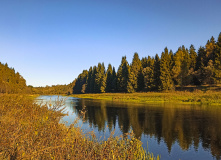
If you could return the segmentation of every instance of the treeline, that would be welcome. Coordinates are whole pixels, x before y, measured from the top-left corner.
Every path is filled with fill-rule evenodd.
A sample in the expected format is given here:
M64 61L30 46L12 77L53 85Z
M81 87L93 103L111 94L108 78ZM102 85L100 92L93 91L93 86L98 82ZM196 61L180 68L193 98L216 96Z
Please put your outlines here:
M43 95L42 94L46 95L55 94L65 94L69 95L72 94L72 91L75 84L75 81L71 82L70 84L66 85L55 85L43 87L31 87L31 90L33 94L39 94Z
M129 92L127 93L142 91L153 91L174 90L176 85L181 87L189 85L217 84L221 84L221 34L220 32L217 42L214 37L207 41L206 45L199 48L197 52L192 44L189 49L184 46L179 47L177 51L174 53L166 47L159 58L158 53L153 57L148 56L140 59L138 53L135 53L131 64L128 63L126 56L122 57L122 61L116 73L114 68L110 63L106 71L104 63L98 63L98 66L90 67L89 70L85 70L79 75L75 81L75 84L73 88L73 93L77 94L82 93L94 93L117 92Z
M14 68L9 68L7 62L6 64L2 64L0 61L0 93L26 93L30 91L26 85L26 80L18 73L20 72L15 72Z

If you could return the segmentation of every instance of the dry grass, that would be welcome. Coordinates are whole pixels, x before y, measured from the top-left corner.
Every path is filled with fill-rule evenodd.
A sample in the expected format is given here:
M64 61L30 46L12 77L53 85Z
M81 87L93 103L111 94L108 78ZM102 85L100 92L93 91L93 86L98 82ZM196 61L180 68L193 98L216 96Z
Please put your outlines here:
M152 159L160 159L155 157L151 154L147 153L142 147L141 141L137 140L131 132L128 136L131 138L127 139L121 137L115 137L111 136L107 141L98 142L91 132L90 135L83 134L81 128L75 126L74 124L69 127L59 123L62 116L62 111L54 111L54 108L48 109L47 104L41 107L25 96L15 95L0 95L0 159L77 159ZM55 107L59 106L58 103ZM88 137L94 137L92 139Z

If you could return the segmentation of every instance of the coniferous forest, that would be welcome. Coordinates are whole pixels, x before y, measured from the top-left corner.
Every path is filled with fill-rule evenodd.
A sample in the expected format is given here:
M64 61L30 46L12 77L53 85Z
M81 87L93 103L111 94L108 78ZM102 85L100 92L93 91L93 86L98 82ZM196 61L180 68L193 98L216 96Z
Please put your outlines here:
M184 45L180 47L174 52L166 47L159 57L158 53L153 57L146 57L140 58L138 53L134 53L131 65L128 62L126 56L123 56L120 64L117 70L109 63L106 70L104 63L100 63L96 66L90 67L89 70L84 70L74 81L67 85L57 85L42 87L34 87L26 85L26 81L20 74L15 72L14 68L9 68L7 63L5 64L0 63L0 93L23 93L46 94L64 94L99 93L113 93L117 92L124 93L142 92L151 91L163 91L174 90L178 87L182 88L189 85L217 85L221 84L221 33L220 33L217 40L213 37L208 40L205 46L201 46L197 51L192 44L188 49Z
M0 93L24 93L28 92L28 89L26 85L26 80L19 74L21 73L15 72L14 68L9 68L7 62L6 64L2 64L0 61Z
M159 57L158 53L153 57L144 57L140 59L138 53L134 53L133 59L131 64L128 63L126 56L122 57L121 63L117 71L110 63L106 70L104 63L100 63L96 66L90 67L89 70L85 70L79 75L75 81L75 84L73 88L73 94L86 93L94 93L117 92L126 92L128 93L144 91L157 91L174 90L176 86L181 87L192 85L202 85L209 84L207 85L217 84L221 84L221 32L216 41L214 37L212 37L208 40L205 46L201 46L197 51L193 44L188 49L184 45L179 47L175 53L171 50L166 47Z

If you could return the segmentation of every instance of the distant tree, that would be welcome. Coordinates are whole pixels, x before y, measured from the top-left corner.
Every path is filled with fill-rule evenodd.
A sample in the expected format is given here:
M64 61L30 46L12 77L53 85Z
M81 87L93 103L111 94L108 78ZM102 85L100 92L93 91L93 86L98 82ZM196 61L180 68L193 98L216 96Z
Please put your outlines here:
M109 64L107 69L106 76L106 92L112 92L113 88L112 89L113 77L113 71L112 66L113 65Z
M95 93L104 93L106 88L106 81L105 68L104 64L98 63L97 70L97 72L95 76Z
M141 76L142 72L142 68L141 59L140 61L138 53L134 53L134 54L131 66L130 75L130 82L134 90L137 91L140 89L141 91L142 87L142 83L141 85L142 81L141 78L142 78Z
M196 65L196 62L197 54L195 50L195 47L191 44L189 51L190 53L189 52L190 60L190 68L191 68L195 69Z
M221 84L221 31L218 37L218 39L216 43L216 48L214 52L214 82L217 84Z
M122 58L121 63L118 69L117 74L117 90L120 92L127 92L129 77L129 67L130 67L126 59L126 56L125 56L123 57Z
M138 86L135 86L136 84L135 80L137 80L137 78L134 72L131 72L131 68L132 67L128 66L128 79L127 83L126 92L131 93L135 92L135 88L133 88Z
M161 76L160 67L160 59L158 55L158 54L155 55L154 66L154 81L155 85L154 83L155 89L155 90L159 90L161 85L163 85L161 83L160 74Z
M21 76L19 72L15 72L14 68L9 68L7 62L6 64L2 64L0 61L0 93L25 93L29 90L26 84L26 80Z
M196 66L194 74L195 78L194 79L194 84L198 85L202 84L204 80L203 73L204 67L206 67L207 60L206 59L206 52L204 47L200 47L198 50L198 54L196 60Z
M90 82L90 89L91 87L90 91L92 91L89 93L95 93L95 80L97 72L97 68L98 67L94 66L92 72L92 76Z
M156 84L154 77L155 78L154 70L155 70L154 68L155 60L149 56L148 57L147 62L148 66L147 67L143 69L142 74L143 72L144 82L145 90L147 91L151 91L155 89L156 88L155 84Z
M215 57L216 43L214 38L213 35L209 41L208 39L206 46L205 45L206 49L206 64L208 64L209 60L212 60L214 62L215 61Z
M84 93L85 93L86 85L87 80L88 72L87 70L83 70L83 72L79 75L77 79L74 87L73 88L73 93L77 94Z
M203 68L203 84L214 84L214 70L213 61L211 60L210 59L207 66Z
M113 67L113 73L112 74L113 80L111 84L112 84L112 88L111 86L112 89L112 92L116 92L117 90L117 77L115 69L115 67Z
M93 84L91 83L93 76L93 71L92 67L90 67L88 73L87 83L86 81L87 84L86 89L86 93L92 93L93 91L91 90L93 90L91 86Z
M174 83L173 83L171 70L172 66L171 67L172 61L172 57L171 52L169 55L168 50L169 49L165 48L161 55L161 61L160 68L161 76L160 74L161 86L161 90L170 90L174 88Z

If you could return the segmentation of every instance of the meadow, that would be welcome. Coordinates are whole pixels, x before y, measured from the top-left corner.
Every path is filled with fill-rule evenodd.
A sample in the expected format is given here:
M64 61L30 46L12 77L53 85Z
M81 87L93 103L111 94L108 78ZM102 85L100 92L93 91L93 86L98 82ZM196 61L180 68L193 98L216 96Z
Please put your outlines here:
M41 106L34 103L33 97L25 95L14 95L2 94L0 97L0 159L77 159L146 159L150 160L159 159L159 156L155 157L142 148L142 143L134 137L133 132L128 133L126 137L122 136L115 137L111 136L105 141L98 141L93 132L85 134L77 124L78 118L73 124L68 127L64 124L59 122L62 116L64 116L62 107L62 101L59 101L53 106L49 104ZM84 116L84 110L80 116Z
M221 92L219 91L207 90L209 91L195 90L193 92L187 91L180 91L160 92L144 92L138 93L140 92L134 93L111 93L91 94L75 94L71 96L81 98L102 99L114 101L123 101L127 102L144 103L163 103L167 102L176 103L181 103L198 104L217 105L221 105Z

